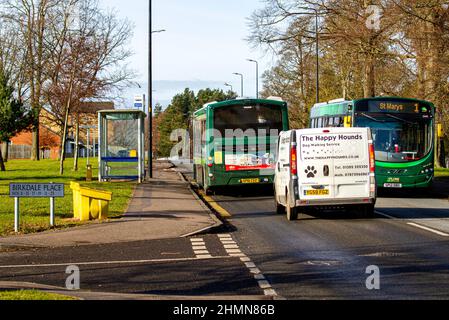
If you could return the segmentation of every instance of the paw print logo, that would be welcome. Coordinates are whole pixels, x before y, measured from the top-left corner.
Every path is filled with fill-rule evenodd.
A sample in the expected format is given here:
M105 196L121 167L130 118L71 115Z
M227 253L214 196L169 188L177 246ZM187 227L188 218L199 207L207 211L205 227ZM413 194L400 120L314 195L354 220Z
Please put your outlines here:
M305 171L306 175L307 173L307 178L315 178L316 174L318 173L314 166L308 166L306 170Z

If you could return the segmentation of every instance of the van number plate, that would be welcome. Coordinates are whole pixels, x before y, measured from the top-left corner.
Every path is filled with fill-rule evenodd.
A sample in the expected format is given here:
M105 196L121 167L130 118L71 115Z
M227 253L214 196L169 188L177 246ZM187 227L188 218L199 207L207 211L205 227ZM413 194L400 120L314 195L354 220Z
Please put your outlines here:
M306 196L328 196L330 193L328 189L323 189L321 190L306 190L305 193Z
M260 179L242 179L241 182L243 184L255 184L260 183Z

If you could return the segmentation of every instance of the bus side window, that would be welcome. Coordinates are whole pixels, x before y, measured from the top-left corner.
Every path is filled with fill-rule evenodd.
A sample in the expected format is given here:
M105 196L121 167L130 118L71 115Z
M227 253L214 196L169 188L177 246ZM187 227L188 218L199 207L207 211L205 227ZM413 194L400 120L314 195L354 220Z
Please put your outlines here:
M341 117L336 117L335 120L335 126L338 127L342 127L343 125L343 118Z
M322 128L323 118L318 118L317 127L318 128Z
M201 139L202 143L206 143L206 138L207 140L206 133L206 121L204 120L203 119L200 123Z
M334 127L334 119L332 116L330 119L329 117L328 126L330 127Z

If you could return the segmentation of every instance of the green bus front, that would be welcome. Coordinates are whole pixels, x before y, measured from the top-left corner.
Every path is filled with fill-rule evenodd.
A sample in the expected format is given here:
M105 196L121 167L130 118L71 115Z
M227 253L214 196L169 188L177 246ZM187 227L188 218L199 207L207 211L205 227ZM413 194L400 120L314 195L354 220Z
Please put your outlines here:
M380 188L426 188L431 186L434 175L435 107L432 103L420 100L394 97L378 97L351 101L338 101L318 104L311 110L311 127L345 126L368 127L372 129L376 154L376 179Z
M429 102L412 99L392 98L375 98L359 100L354 102L354 112L353 125L357 127L370 127L373 133L377 162L376 177L379 187L390 188L427 188L431 186L434 175L434 161L435 107Z
M234 100L210 104L195 113L194 124L194 172L196 181L207 191L213 188L228 186L245 185L272 184L274 179L274 173L279 133L289 128L288 119L288 110L286 102L275 100L249 99L243 100Z

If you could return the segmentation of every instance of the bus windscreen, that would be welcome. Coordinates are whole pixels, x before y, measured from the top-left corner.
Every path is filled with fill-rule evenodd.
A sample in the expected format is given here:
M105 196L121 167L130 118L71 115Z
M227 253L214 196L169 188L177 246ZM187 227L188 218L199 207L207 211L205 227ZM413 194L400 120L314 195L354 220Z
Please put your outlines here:
M370 127L372 131L376 153L376 160L384 162L407 162L420 160L430 152L432 145L432 120L419 116L403 114L384 114L362 113L357 116L356 127Z
M267 105L252 105L248 106L238 105L214 110L214 128L221 133L222 137L226 137L226 130L241 130L246 131L250 129L254 130L256 133L260 130L266 130L267 134L269 134L271 130L278 130L279 134L283 130L282 111L279 107Z

